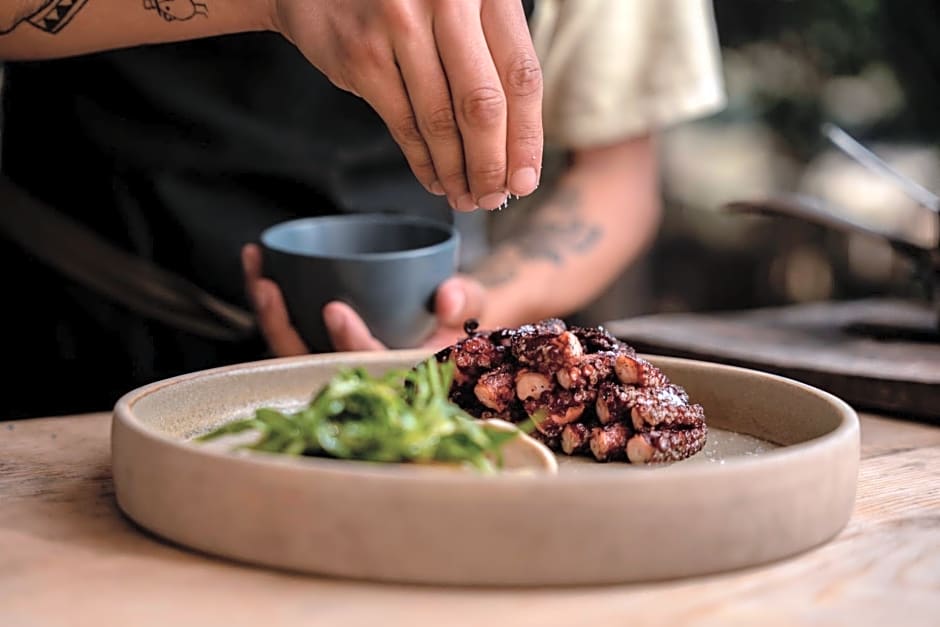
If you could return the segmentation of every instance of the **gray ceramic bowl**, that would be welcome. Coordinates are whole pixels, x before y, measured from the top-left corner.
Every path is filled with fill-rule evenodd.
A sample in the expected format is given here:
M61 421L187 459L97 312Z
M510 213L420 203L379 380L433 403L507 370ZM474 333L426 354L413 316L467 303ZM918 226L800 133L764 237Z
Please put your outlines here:
M453 226L421 218L388 214L352 214L299 219L279 224L264 231L261 237L264 273L281 287L292 322L313 352L325 352L332 349L322 318L322 309L330 300L344 301L357 310L377 338L391 348L417 347L433 330L435 323L432 307L434 293L441 283L457 271L459 235Z

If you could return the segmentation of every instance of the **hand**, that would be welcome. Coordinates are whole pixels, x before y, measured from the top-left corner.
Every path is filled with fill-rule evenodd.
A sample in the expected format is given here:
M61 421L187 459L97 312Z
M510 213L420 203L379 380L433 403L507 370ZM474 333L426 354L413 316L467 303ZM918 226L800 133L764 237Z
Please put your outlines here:
M495 209L506 201L507 191L523 197L536 189L541 171L543 140L541 117L543 81L520 0L273 0L275 26L304 53L307 59L339 87L362 97L376 110L403 151L416 177L432 194L445 195L456 210Z
M483 313L486 291L482 284L466 275L457 275L442 283L435 294L435 312L438 322L438 326L434 333L420 347L436 350L449 346L464 336L463 324L469 318L479 317ZM365 323L349 305L341 302L333 302L326 305L323 312L324 320L336 351L382 350L386 348L380 341L373 337Z
M262 276L261 251L257 245L249 244L243 248L242 255L246 291L252 302L258 321L259 328L273 354L280 357L306 354L310 351L291 323L280 289L274 282ZM439 323L437 330L422 346L433 349L442 348L451 344L464 335L463 324L466 319L480 316L485 302L485 288L477 281L465 276L459 275L444 282L435 294L435 310ZM342 302L331 302L324 308L323 316L336 351L384 350L385 346L372 336L366 325L351 307Z
M246 244L241 251L246 293L251 301L257 318L258 326L270 350L275 356L282 357L306 354L310 352L307 346L291 323L285 302L277 284L262 276L262 256L260 248L254 244Z

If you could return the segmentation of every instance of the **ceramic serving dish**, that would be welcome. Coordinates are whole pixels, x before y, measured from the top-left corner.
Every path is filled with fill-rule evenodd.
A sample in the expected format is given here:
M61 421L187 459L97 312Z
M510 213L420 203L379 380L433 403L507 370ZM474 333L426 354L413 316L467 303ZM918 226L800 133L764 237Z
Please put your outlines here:
M342 366L361 365L374 373L415 364L428 355L419 351L333 354L243 364L170 379L129 392L116 404L112 428L113 471L118 505L131 519L158 535L191 549L248 563L316 574L389 581L471 585L563 585L647 581L698 575L762 564L814 548L837 534L846 525L854 504L859 453L859 419L849 406L829 394L791 380L743 369L680 359L648 357L705 408L710 430L707 448L691 460L667 466L644 467L562 459L557 473L529 459L530 471L484 476L473 472L239 452L191 441L191 437L261 406L290 407L302 404Z

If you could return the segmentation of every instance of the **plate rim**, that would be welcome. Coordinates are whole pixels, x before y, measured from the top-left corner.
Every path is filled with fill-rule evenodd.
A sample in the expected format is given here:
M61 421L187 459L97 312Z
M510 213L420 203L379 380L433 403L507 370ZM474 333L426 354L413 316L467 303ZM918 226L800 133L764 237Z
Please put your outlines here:
M610 472L609 464L585 465L575 473L499 474L491 475L469 472L428 472L428 468L410 464L373 462L311 457L298 457L254 451L240 453L196 446L186 440L166 434L145 425L134 413L135 404L150 395L171 387L203 379L224 376L233 372L254 372L273 371L336 361L418 361L433 355L434 351L422 349L398 349L385 351L334 352L264 359L221 366L187 373L146 384L127 392L118 399L113 408L111 424L111 458L115 455L115 432L123 427L138 435L190 454L211 457L228 462L256 465L260 468L294 469L299 472L319 472L332 475L349 475L378 480L399 481L442 482L458 484L494 481L513 483L549 482L556 483L611 482L620 483L626 480L646 480L659 474L662 467L622 463L631 470L623 473ZM757 370L701 360L642 353L642 357L658 363L696 366L754 376L779 383L819 397L832 406L842 419L835 429L816 438L790 445L783 445L755 456L734 456L721 463L669 467L668 477L678 480L702 479L774 464L787 464L795 457L801 457L839 444L842 440L853 439L858 450L860 439L860 425L857 413L849 404L831 393L790 378Z

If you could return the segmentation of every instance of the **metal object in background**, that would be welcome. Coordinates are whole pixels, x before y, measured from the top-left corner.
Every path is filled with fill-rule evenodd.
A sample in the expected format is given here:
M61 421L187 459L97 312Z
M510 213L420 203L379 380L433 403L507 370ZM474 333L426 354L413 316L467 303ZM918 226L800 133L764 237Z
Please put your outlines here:
M926 189L918 183L905 176L890 166L874 153L859 142L838 126L827 122L822 127L822 132L831 142L848 156L860 164L889 181L920 205L940 215L940 197Z
M819 198L800 194L783 194L765 198L735 201L725 204L724 209L734 212L767 214L791 217L848 233L859 233L886 241L903 257L912 263L913 279L923 287L925 299L934 308L933 324L928 326L911 326L901 321L876 320L869 323L859 322L851 326L853 331L886 339L897 338L916 341L940 342L940 197L893 169L870 150L835 125L827 124L822 127L823 134L842 151L854 160L892 183L932 214L931 219L937 221L937 234L928 241L917 241L908 233L898 230L877 229L856 221L846 209Z

